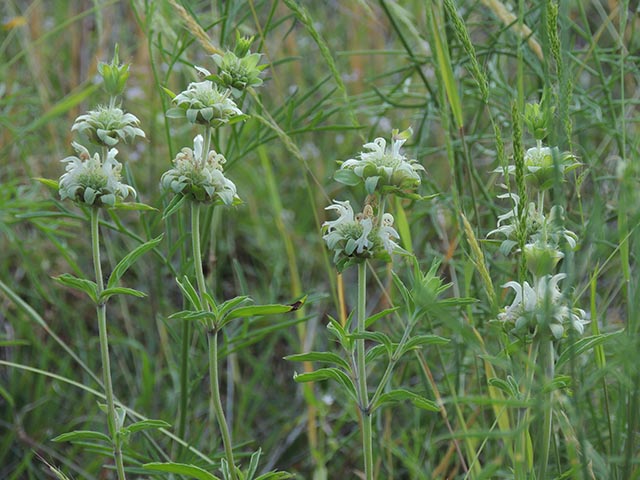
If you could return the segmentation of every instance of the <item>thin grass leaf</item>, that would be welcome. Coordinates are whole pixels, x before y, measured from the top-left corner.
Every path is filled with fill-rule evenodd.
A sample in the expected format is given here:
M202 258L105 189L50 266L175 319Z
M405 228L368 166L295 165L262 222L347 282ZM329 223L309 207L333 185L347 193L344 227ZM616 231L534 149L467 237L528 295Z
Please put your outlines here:
M285 360L299 362L303 362L307 361L314 362L330 363L343 368L347 371L352 370L348 362L338 355L330 352L307 352L309 353L295 354L284 357Z

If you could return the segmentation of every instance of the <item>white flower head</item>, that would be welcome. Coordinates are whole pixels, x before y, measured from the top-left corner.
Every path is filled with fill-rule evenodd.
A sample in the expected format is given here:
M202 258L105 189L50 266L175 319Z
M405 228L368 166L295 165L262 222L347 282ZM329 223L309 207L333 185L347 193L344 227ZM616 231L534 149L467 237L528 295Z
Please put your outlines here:
M133 139L137 136L144 138L146 134L138 127L139 119L131 113L125 113L121 108L106 106L99 106L98 108L80 116L75 121L71 130L86 134L90 141L96 144L109 147L112 147L121 141L126 142Z
M355 185L364 181L366 191L371 195L378 189L400 193L406 190L413 190L422 183L419 173L425 169L414 159L409 159L399 151L411 134L411 128L401 133L394 129L391 147L387 149L387 141L382 138L376 138L373 142L367 143L363 146L364 150L358 158L345 160L334 177L339 181L348 185Z
M562 152L556 147L549 147L540 144L525 151L524 158L525 178L529 185L540 190L546 190L552 187L556 179L556 170L561 177L560 181L563 180L564 174L580 166L580 164L572 153L568 152ZM510 165L504 168L500 167L493 171L505 174L515 174L516 169L515 165Z
M226 205L231 205L239 200L236 193L236 186L231 180L227 179L223 173L223 166L226 162L225 157L221 154L211 150L204 157L203 136L197 135L194 139L194 149L186 147L181 150L173 161L174 167L163 174L161 178L161 184L162 188L187 197L194 201L209 203L222 203Z
M125 198L130 195L135 197L136 193L132 186L120 182L122 166L115 158L118 152L115 148L109 150L106 158L102 159L97 152L92 157L88 150L83 146L75 142L71 144L79 156L69 156L61 161L67 164L65 168L66 172L60 177L59 186L59 192L62 200L68 198L78 202L93 206L114 206L117 201Z
M571 328L579 334L584 333L584 326L587 322L585 318L585 313L582 309L571 308L565 303L565 299L558 286L558 282L567 277L564 273L554 275L547 275L537 278L533 286L527 282L521 283L510 281L503 286L511 288L515 291L515 297L511 305L505 308L503 312L498 315L498 319L512 326L512 332L519 335L523 335L533 332L544 332L549 333L556 339L562 338L567 328Z
M167 110L167 116L171 118L185 118L190 122L216 127L244 118L243 114L231 97L231 91L227 89L222 91L210 80L190 83L188 88L173 98L176 107ZM199 72L208 76L210 74L206 69L198 68Z
M394 240L400 238L393 226L393 217L387 213L383 214L382 225L378 225L371 206L365 205L363 212L355 215L349 202L334 200L333 204L324 209L338 212L338 219L325 221L322 226L324 233L323 237L329 249L334 250L334 261L340 271L352 264L361 262L369 258L379 258L390 262L390 255L397 246Z

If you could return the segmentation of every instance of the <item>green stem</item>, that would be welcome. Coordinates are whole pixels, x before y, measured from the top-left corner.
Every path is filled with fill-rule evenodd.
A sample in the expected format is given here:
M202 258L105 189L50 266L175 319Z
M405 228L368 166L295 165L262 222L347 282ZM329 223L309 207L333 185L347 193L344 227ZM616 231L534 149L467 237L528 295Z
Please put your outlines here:
M116 465L118 480L126 480L121 446L120 431L120 425L117 420L111 375L108 343L106 313L106 303L101 302L96 307L98 320L100 348L103 372L103 379L107 404L108 429L111 437L114 450L114 458ZM99 208L93 207L91 210L91 228L92 254L97 287L97 294L100 295L104 289L104 282L100 259L99 220Z
M372 419L368 397L366 373L365 352L365 340L361 338L356 340L358 393L363 427L362 434L365 474L366 480L373 480L372 426ZM358 265L358 292L357 315L358 322L356 332L361 335L365 330L366 308L366 262L363 262Z
M232 448L231 439L220 396L220 391L218 369L218 330L213 322L207 322L208 334L209 368L210 386L214 410L222 437L225 454L232 480L237 480L237 476L235 470L235 465ZM202 260L200 240L200 204L196 202L191 202L192 244L194 259L194 267L199 295L204 308L209 310L209 305L204 301L203 294L206 290L205 280L202 265ZM207 131L207 137L209 137L209 132Z
M223 441L226 459L229 464L229 469L232 480L237 480L230 433L225 417L220 395L218 371L218 330L214 328L214 330L209 332L208 338L209 350L209 367L210 385L214 409Z
M549 456L552 427L552 400L553 392L551 390L547 393L541 392L543 413L543 423L540 438L540 454L538 458L538 479L545 479ZM539 362L542 372L542 381L539 388L544 389L553 380L555 363L554 354L554 348L552 339L547 336L540 342L539 349Z
M196 201L191 201L191 236L193 256L194 265L194 269L196 277L198 292L203 308L206 307L203 296L203 294L206 290L205 280L202 265L202 258L200 240L200 204Z
M208 155L210 147L211 137L211 126L206 124L205 129L203 147L202 158L200 159L199 160L203 166L206 162Z

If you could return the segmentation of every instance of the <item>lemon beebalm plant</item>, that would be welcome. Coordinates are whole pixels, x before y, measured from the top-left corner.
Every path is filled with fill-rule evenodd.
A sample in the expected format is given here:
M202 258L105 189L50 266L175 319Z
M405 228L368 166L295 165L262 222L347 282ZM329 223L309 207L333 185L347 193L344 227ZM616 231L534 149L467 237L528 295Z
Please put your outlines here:
M160 181L161 188L174 196L165 211L165 218L172 214L186 201L190 207L191 225L191 245L195 283L186 276L176 280L179 287L192 308L174 313L170 318L182 320L183 324L183 335L181 372L180 433L184 435L186 418L188 365L188 350L191 333L191 323L198 323L207 339L210 396L212 408L210 418L211 424L217 423L224 452L220 467L224 480L269 480L291 478L290 474L276 471L257 476L257 469L261 451L253 452L247 469L243 471L236 463L231 434L233 430L226 417L222 403L219 374L220 364L219 346L225 326L237 319L290 312L299 308L304 300L290 304L252 305L249 296L239 296L220 302L215 299L206 283L203 267L203 256L201 242L201 217L204 209L213 206L236 206L242 203L235 185L224 173L225 156L211 149L212 130L237 122L246 118L231 97L231 91L206 78L199 82L193 82L182 92L176 95L168 91L176 106L165 113L171 118L185 119L190 123L204 129L203 134L197 134L193 141L193 148L183 147L172 162L172 167L163 174ZM143 465L146 470L185 474L212 480L219 478L194 465L171 462L155 462ZM204 68L196 67L200 75L210 75Z
M144 133L138 126L139 120L116 106L117 96L123 92L128 74L128 65L119 64L117 47L111 64L101 63L99 69L103 79L103 87L110 96L109 106L96 109L78 117L71 130L86 137L100 149L92 154L86 146L73 141L72 146L76 154L61 160L66 164L65 171L57 184L61 200L71 200L89 214L91 248L95 280L82 279L69 274L64 274L56 278L59 283L84 292L96 306L101 361L106 404L100 407L107 415L107 433L86 430L69 432L55 437L55 441L83 442L90 441L111 445L118 480L126 479L123 451L131 434L142 429L168 427L168 423L158 420L146 420L126 425L125 409L117 405L112 382L108 336L107 304L109 299L115 295L127 295L135 297L144 297L145 293L134 289L118 286L119 280L141 255L157 246L162 237L143 243L124 257L105 280L102 267L100 237L100 213L102 209L121 207L125 199L137 197L135 189L123 181L121 173L123 166L117 159L118 151L114 146L121 142L145 137Z
M288 356L288 360L303 362L320 362L331 366L295 375L295 381L302 382L335 379L344 389L347 396L357 407L361 423L364 479L370 480L375 478L373 414L383 406L407 400L419 408L435 412L439 408L433 401L406 389L389 387L393 371L402 355L426 345L447 343L447 339L433 335L414 335L415 328L426 313L414 300L411 290L394 274L394 283L402 295L404 303L367 317L367 270L369 262L380 261L391 264L394 254L409 255L399 244L400 236L394 225L394 217L386 208L386 198L390 195L413 198L423 198L414 192L421 182L420 172L425 170L416 160L407 158L400 149L412 133L409 129L402 132L393 130L390 148L382 137L363 145L363 150L358 157L342 162L334 177L338 181L352 187L363 185L368 195L361 212L355 213L350 201L335 200L325 209L338 215L322 224L323 239L328 249L333 252L333 261L339 273L352 266L357 266L357 300L354 326L350 314L345 325L331 318L327 329L344 351L342 356L329 352L311 352ZM395 343L386 333L369 330L375 321L387 315L398 314L401 309L404 330L401 339ZM426 287L434 300L447 288L436 277L437 264L424 276L414 258L414 279L416 288ZM371 389L367 365L386 357L386 365L375 389ZM377 344L367 352L365 341Z

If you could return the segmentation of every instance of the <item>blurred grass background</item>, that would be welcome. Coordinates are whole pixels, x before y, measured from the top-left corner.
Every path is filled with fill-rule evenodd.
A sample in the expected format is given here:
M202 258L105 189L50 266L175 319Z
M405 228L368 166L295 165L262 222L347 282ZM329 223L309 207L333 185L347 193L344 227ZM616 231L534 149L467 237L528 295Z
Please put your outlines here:
M319 235L326 205L349 194L331 178L337 161L355 157L364 142L412 126L414 133L404 150L428 170L420 193L439 196L426 202L402 201L394 206L396 216L407 213L412 250L426 267L437 258L454 294L479 298L479 303L454 317L437 319L428 328L453 339L451 346L423 352L446 406L442 415L427 414L403 405L378 415L378 478L467 478L454 444L459 440L478 455L472 478L509 478L505 433L497 429L487 395L486 370L479 355L499 355L505 340L490 322L495 317L458 218L463 211L481 241L508 205L496 199L498 178L492 171L512 153L512 104L539 100L542 90L550 92L557 108L549 143L574 152L584 166L553 198L567 207L569 226L581 239L579 250L566 263L578 306L590 310L593 333L626 330L606 343L599 362L591 351L571 361L572 388L557 395L564 409L556 424L553 464L572 478L638 478L638 306L636 261L638 253L638 122L640 22L635 1L561 1L558 19L560 56L554 57L548 20L549 2L453 1L474 48L470 52L444 1L183 1L185 18L171 1L9 1L0 6L0 281L0 479L50 479L40 455L75 478L108 478L99 449L52 443L50 438L72 429L101 428L103 421L90 388L100 391L97 334L93 307L82 297L55 284L50 277L66 272L90 275L91 256L85 214L32 179L59 177L64 170L60 160L71 154L71 125L78 115L107 100L97 85L97 61L109 61L116 42L122 59L132 64L123 108L139 117L149 140L119 149L141 201L160 209L169 202L159 190L159 179L180 147L191 145L195 129L164 117L169 100L160 87L180 91L195 79L192 64L214 70L206 43L196 37L195 21L215 48L233 48L235 31L257 36L253 47L270 66L256 98L244 98L248 122L215 132L214 146L228 158L227 170L245 204L235 209L219 209L207 220L208 280L220 298L247 293L259 302L292 301L307 293L312 299L300 316L242 324L227 333L226 402L240 452L263 447L265 468L281 468L310 479L326 466L330 478L356 478L360 463L357 414L333 384L316 385L311 397L291 380L295 367L281 357L308 350L334 349L324 329L327 314L341 317L340 285ZM174 276L188 272L187 223L179 214L164 224L160 211L104 217L106 261L111 266L140 242L167 231L161 250L142 259L124 281L150 294L142 301L121 300L110 303L109 322L116 396L140 415L175 422L178 406L180 327L166 317L183 306ZM206 455L218 454L207 424L205 337L196 333L192 343L191 399L186 440ZM134 439L128 466L151 460L204 461L160 433ZM498 252L496 243L481 242L501 305L510 301L499 286L514 278L516 267ZM433 385L413 360L402 363L397 380L434 397ZM375 310L386 304L381 287L389 283L388 272L382 267L369 304ZM347 310L353 308L353 271L344 275ZM498 377L510 372L496 363ZM400 260L395 267L402 277L406 272ZM438 41L449 57L438 57Z

